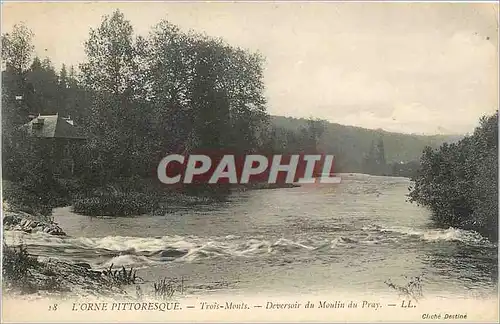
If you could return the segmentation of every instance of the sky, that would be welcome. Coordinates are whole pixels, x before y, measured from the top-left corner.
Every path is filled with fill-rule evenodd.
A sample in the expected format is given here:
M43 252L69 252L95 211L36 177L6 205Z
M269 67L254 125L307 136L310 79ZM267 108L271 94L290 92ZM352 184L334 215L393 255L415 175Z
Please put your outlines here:
M441 3L255 2L236 3L226 2L187 2L27 3L8 3L2 2L2 33L9 32L14 24L24 22L35 34L34 42L37 54L42 57L49 57L58 69L62 64L77 65L85 60L83 44L88 37L90 28L98 27L103 17L119 8L131 22L137 35L147 35L150 28L164 18L186 30L191 29L224 39L230 44L261 53L266 58L264 78L269 113L275 115L322 118L335 123L396 132L420 134L462 134L472 132L481 116L498 110L498 5L492 3Z

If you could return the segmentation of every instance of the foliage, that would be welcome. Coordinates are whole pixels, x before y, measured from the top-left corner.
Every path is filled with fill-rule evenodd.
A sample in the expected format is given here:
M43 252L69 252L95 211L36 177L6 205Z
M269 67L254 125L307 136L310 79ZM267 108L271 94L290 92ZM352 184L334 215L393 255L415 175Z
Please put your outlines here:
M26 247L23 243L17 247L7 245L4 240L2 251L2 278L6 284L14 287L18 287L24 290L27 289L31 289L29 278L31 274L30 270L39 265L35 257L30 256Z
M31 137L21 125L29 121L29 115L34 115L40 113L56 113L57 103L62 92L59 86L59 78L48 58L41 60L35 56L30 66L30 61L33 56L34 47L32 43L33 34L25 25L17 24L11 34L2 35L2 58L6 68L2 73L2 135L3 139L2 148L2 167L3 179L14 183L4 193L4 197L12 207L31 213L45 215L50 214L52 208L62 204L66 204L69 198L64 187L59 184L52 173L54 158L58 154L52 142ZM73 83L68 76L67 81Z
M462 137L439 135L429 136L406 134L393 133L380 130L374 130L351 126L330 123L324 123L324 130L318 142L318 147L324 152L335 155L335 169L341 172L366 172L363 167L363 160L370 152L377 139L383 140L385 159L388 164L419 160L423 150L427 145L435 149L445 142L455 142ZM276 116L272 116L269 122L282 132L290 134L298 134L301 128L306 126L308 122L307 119ZM289 137L293 140L293 135Z
M12 33L2 35L2 61L5 69L2 69L2 131L3 135L11 131L13 127L23 122L28 113L26 108L19 104L19 98L24 95L27 90L25 86L27 70L29 65L34 47L32 43L33 34L24 24L16 24L13 29Z
M364 173L376 175L383 175L387 174L387 167L385 155L384 142L380 138L376 144L374 140L372 142L369 153L364 156L363 161L362 168Z
M385 164L415 159L415 153L428 142L433 146L442 143L443 137L426 137L396 134L338 125L315 119L301 120L271 117L267 114L263 80L264 58L258 53L232 46L220 39L184 30L164 20L155 25L145 37L136 36L131 24L119 10L103 17L100 25L92 29L85 44L86 60L79 65L79 70L71 66L56 69L48 58L33 57L32 31L21 24L16 26L13 32L2 36L2 57L7 67L2 73L2 100L4 151L4 177L18 184L6 198L17 205L46 214L54 206L74 200L76 209L89 214L137 214L156 209L164 194L148 196L152 191L137 187L126 191L100 190L115 185L118 179L155 179L158 162L167 154L192 152L198 150L223 150L239 154L250 152L277 153L320 152L336 155L335 169L342 172L366 172L384 174L389 171ZM53 161L63 150L47 141L38 141L23 134L20 127L38 113L68 115L88 134L87 142L71 150L72 157L77 163L71 192L67 194L59 176L52 174ZM186 185L180 191L189 194L223 199L231 192L227 186ZM381 139L376 145L373 139Z
M403 286L395 284L390 280L384 282L387 286L397 291L400 296L417 301L418 301L423 297L422 284L423 275L410 278L404 276L404 278L408 280L407 284Z
M160 279L153 283L154 293L155 297L163 299L168 299L172 298L175 292L183 293L184 287L184 278L178 279L168 278Z
M433 213L433 220L439 225L474 230L497 241L498 236L498 113L491 116L482 118L479 126L472 135L465 138L454 144L443 144L437 151L427 147L423 153L420 163L421 166L418 175L414 177L415 184L410 190L409 197L411 201L430 208Z
M12 33L7 33L2 35L2 57L7 67L17 70L19 72L23 72L28 67L34 47L32 43L32 40L34 36L33 32L27 28L23 23L14 25Z
M302 125L301 125L296 129L290 129L273 124L268 124L265 137L267 140L263 145L263 150L269 153L286 153L290 154L305 153L310 153L312 154L322 150L320 142L325 130L327 123L323 120L310 118Z
M117 269L113 271L113 264L111 264L109 268L109 269L104 270L102 273L106 278L110 279L113 283L121 285L129 285L136 284L139 278L137 275L137 270L134 270L132 267L128 270L126 270L124 266L119 270Z
M22 129L17 129L4 137L3 148L3 176L5 180L9 180L13 183L4 192L5 199L8 200L11 206L16 206L20 209L26 212L45 215L50 213L54 207L66 204L69 198L66 188L59 183L55 178L52 172L53 154L51 143L45 141L29 137Z
M73 211L84 215L95 216L134 216L144 214L164 215L171 206L191 206L224 201L227 193L219 188L215 187L192 186L181 191L166 190L158 184L139 178L124 178L113 182L103 187L93 187L75 194L72 199L73 207Z
M144 214L152 210L151 206L144 200L144 195L137 193L128 194L120 193L116 194L110 193L104 193L97 196L92 196L79 199L78 198L73 201L73 208L74 212L91 216L127 216Z
M123 268L119 270L113 270L113 265L108 269L102 272L91 270L90 265L86 264L72 264L64 262L40 261L29 253L27 247L23 244L16 246L7 245L4 240L3 244L2 257L3 266L2 269L2 276L4 288L16 290L22 293L36 293L37 291L56 292L70 292L75 285L86 290L93 294L112 291L117 292L123 291L121 286L135 284L142 279L137 276L137 271L132 268L129 270Z
M82 83L91 94L92 101L88 118L85 124L91 136L85 149L88 163L90 182L104 184L117 177L126 177L135 174L150 176L159 160L166 154L188 152L198 148L255 148L257 127L264 114L264 104L261 61L260 56L231 47L220 40L189 32L183 32L165 20L157 24L146 38L134 37L131 25L120 12L116 11L110 16L105 16L99 28L92 30L85 46L88 61L81 65Z

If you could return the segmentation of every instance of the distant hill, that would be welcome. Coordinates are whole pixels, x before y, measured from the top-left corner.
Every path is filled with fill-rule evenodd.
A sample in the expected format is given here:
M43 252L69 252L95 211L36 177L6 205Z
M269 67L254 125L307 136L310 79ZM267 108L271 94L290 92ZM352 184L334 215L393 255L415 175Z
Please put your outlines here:
M424 148L427 146L437 148L445 142L455 142L462 138L462 136L450 135L434 135L430 136L406 134L389 132L382 130L375 130L326 122L326 129L320 141L320 148L326 152L331 153L336 155L336 169L340 172L361 172L363 158L370 150L373 141L382 140L384 144L386 161L389 164L396 162L403 162L418 161ZM272 123L276 126L292 130L296 130L305 125L307 120L280 116L271 116Z

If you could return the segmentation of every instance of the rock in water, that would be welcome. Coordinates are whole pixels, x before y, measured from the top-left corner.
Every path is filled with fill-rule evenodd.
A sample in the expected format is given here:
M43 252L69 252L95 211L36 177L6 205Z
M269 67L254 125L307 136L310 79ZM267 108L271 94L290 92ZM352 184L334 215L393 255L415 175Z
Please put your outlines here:
M55 222L47 220L42 220L38 217L22 212L4 212L3 223L5 230L17 230L29 233L43 232L52 235L62 236L66 236L66 233Z
M151 253L148 255L146 256L152 257L171 258L175 258L183 256L187 254L189 252L185 250L179 250L172 248L166 248L166 249L158 251Z
M162 250L160 254L161 257L180 257L185 255L189 252L188 251L173 249L164 249L166 250Z

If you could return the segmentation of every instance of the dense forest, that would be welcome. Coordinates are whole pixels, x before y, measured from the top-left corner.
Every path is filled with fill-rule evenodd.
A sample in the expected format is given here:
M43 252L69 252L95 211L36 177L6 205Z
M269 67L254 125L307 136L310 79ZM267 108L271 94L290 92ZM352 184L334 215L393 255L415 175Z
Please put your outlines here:
M457 142L463 136L449 135L435 135L429 136L395 133L379 130L373 130L327 122L323 122L322 136L318 139L318 149L336 156L335 164L337 172L355 172L371 174L381 174L401 176L412 176L418 166L418 162L425 147L437 148L446 142L451 143ZM271 116L272 123L275 127L288 131L289 138L308 125L309 120L287 117Z

